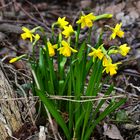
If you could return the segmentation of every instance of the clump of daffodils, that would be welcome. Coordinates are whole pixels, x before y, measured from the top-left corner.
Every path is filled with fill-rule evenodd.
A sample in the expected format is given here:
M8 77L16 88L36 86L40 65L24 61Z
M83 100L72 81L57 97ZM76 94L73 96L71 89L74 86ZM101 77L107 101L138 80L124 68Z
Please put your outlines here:
M40 39L40 38L39 34L34 34L35 30L37 30L38 27L31 30L27 29L29 28L23 27L22 26L22 30L25 32L21 34L21 37L23 40L30 39L30 43L31 41L32 43L34 38L36 41Z
M46 116L45 112L43 111L48 110L58 124L62 129L65 135L65 138L69 140L73 139L84 140L88 140L93 133L93 131L97 124L108 115L114 111L125 102L125 98L117 99L117 101L114 97L113 101L109 102L107 107L100 113L100 109L105 102L107 97L112 93L113 89L112 85L105 91L104 96L102 96L106 98L99 99L97 105L95 99L97 99L99 94L101 90L102 82L102 75L105 73L111 76L117 74L118 66L121 65L121 62L116 62L114 63L111 57L112 54L119 54L124 57L130 52L130 48L127 43L119 45L115 44L106 49L102 39L102 32L97 40L97 43L93 45L91 38L91 34L93 30L94 23L101 19L112 18L112 14L104 14L96 16L92 13L86 14L82 13L80 17L76 22L76 26L74 27L67 21L66 17L59 17L56 22L53 23L51 27L52 31L52 35L48 38L47 34L42 27L36 27L32 29L29 29L25 27L22 27L23 32L21 35L21 39L30 41L32 45L32 55L24 54L20 56L14 58L9 61L11 63L15 62L25 57L30 64L33 77L33 86L32 86L35 96L37 95L41 101L41 106L37 108L39 108L40 115L44 114ZM125 35L123 30L121 29L122 23L120 23L113 27L107 26L111 32L109 36L110 40L119 38L123 38ZM79 41L80 33L85 27L88 31L87 36L81 41ZM68 112L68 121L65 121L63 115L62 117L63 112L67 114ZM39 55L35 55L35 49L39 49ZM93 103L95 103L95 111L93 108ZM38 30L43 34L40 35L38 34ZM62 99L55 100L60 97ZM56 96L58 97L52 100ZM82 98L85 96L87 98Z
M66 17L61 18L59 17L57 21L54 23L52 27L55 28L56 26L59 28L60 28L59 36L61 36L59 40L59 44L55 44L50 42L52 41L48 41L47 44L49 55L50 57L54 57L56 54L56 52L65 57L71 57L72 53L77 53L78 51L78 47L76 48L71 46L71 40L70 42L71 36L76 36L76 34L77 32L73 30L72 24L71 26L67 20L66 22ZM109 73L111 76L117 73L119 63L120 65L121 63L122 62L113 63L112 59L111 58L111 54L116 54L118 53L125 57L129 52L130 50L130 48L126 43L119 46L112 47L110 46L111 49L107 50L105 49L104 44L101 45L97 48L95 48L89 44L86 46L91 48L91 52L87 55L93 58L93 64L97 58L98 59L102 61L103 67L104 67L103 72ZM101 17L96 16L92 13L86 14L88 15L82 14L81 16L76 22L82 29L85 28L91 28L95 25L92 24L98 19ZM22 27L23 33L21 34L21 38L24 40L29 39L32 44L32 42L36 42L40 39L40 35L34 32L40 28L41 27L37 27L32 29L31 30L25 27ZM118 24L116 24L116 26L114 28L109 26L110 31L111 29L112 34L110 35L110 39L114 39L117 37L121 38L124 37L124 31L121 29L122 23ZM27 55L22 55L22 56L14 58L11 61L10 59L10 63L12 63L20 59L21 58L26 56ZM104 14L106 15L102 18L105 18L112 17L112 16Z

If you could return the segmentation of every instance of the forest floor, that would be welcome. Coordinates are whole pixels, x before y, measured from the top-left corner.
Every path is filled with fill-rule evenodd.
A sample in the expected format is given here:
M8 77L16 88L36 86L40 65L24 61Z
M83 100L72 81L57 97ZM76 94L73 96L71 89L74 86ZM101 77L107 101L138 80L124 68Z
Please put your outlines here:
M118 56L113 58L115 62L119 60L123 62L122 66L117 74L112 78L112 82L114 82L116 92L120 92L127 96L127 101L125 105L121 107L118 111L120 121L115 121L114 118L108 118L101 124L96 128L96 132L94 136L94 140L110 140L114 139L125 140L140 140L140 73L140 0L100 0L96 1L84 0L74 0L68 1L63 0L59 1L56 0L52 2L41 2L32 4L32 3L26 0L20 3L15 0L8 1L10 2L6 1L1 1L0 10L0 60L3 64L3 68L6 74L18 97L24 97L21 92L17 89L15 82L15 78L22 87L30 97L31 91L28 87L28 84L31 79L31 75L28 64L22 60L12 64L9 64L9 60L13 57L21 55L27 53L31 52L31 44L22 40L19 35L22 33L21 27L24 26L31 28L38 26L44 27L49 36L51 28L51 24L56 21L58 17L62 17L66 16L73 25L78 18L80 11L84 11L86 13L92 12L96 15L105 13L109 13L113 14L113 19L107 20L102 20L95 24L95 25L99 31L103 26L107 24L113 26L117 23L122 22L123 25L122 28L125 32L125 39L115 40L118 44L124 43L128 43L131 48L131 50L128 56L124 58ZM47 127L44 121L39 120L35 122L37 127L32 126L30 122L31 114L28 114L27 107L23 101L20 110L21 114L24 125L18 131L13 133L13 136L21 140L39 140L38 135L41 130L41 126ZM29 104L31 108L32 115L35 113L35 102L30 101ZM104 36L104 45L109 46L115 42L109 42ZM92 38L96 43L97 34L96 32ZM81 35L81 40L84 36L84 31ZM45 132L46 135L49 135L49 132Z

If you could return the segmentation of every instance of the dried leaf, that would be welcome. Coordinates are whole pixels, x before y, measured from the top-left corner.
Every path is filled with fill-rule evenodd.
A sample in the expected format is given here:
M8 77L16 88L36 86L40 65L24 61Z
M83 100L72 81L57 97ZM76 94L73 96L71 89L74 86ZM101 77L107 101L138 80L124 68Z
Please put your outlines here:
M120 133L120 132L117 127L113 124L109 125L105 123L103 127L104 129L104 135L105 135L112 139L124 140Z

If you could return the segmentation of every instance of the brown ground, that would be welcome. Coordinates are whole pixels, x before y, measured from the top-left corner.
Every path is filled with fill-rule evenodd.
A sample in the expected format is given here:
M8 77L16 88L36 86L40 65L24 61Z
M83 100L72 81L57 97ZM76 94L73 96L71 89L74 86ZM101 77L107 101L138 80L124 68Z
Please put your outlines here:
M140 0L96 0L92 2L91 0L68 0L66 1L62 0L50 2L43 2L31 1L35 3L33 4L27 1L19 2L15 0L1 0L0 3L0 59L3 64L3 68L5 73L8 77L15 90L17 97L25 97L20 91L15 83L15 79L17 80L19 85L25 90L26 94L31 95L31 92L28 84L31 79L31 75L29 71L28 67L25 61L20 61L11 65L8 62L12 57L20 55L27 52L31 51L30 43L25 43L20 38L21 31L22 33L21 27L24 26L30 27L41 26L45 28L46 32L50 33L50 25L60 17L66 16L69 21L73 24L78 17L79 11L83 10L87 13L92 12L96 15L106 13L112 13L114 16L113 20L105 20L95 24L99 28L106 24L113 25L118 22L123 22L123 29L125 32L125 39L117 41L119 43L123 43L127 42L132 49L127 58L123 59L119 56L118 57L114 57L114 61L121 60L123 64L118 73L113 79L116 87L116 92L121 92L128 96L127 103L120 109L125 111L117 114L122 114L123 118L121 122L117 122L111 117L104 120L102 124L97 127L96 132L94 139L99 140L123 139L126 140L140 140L140 74L140 10ZM37 121L37 127L32 125L30 121L33 116L30 115L35 113L34 105L35 101L30 100L28 105L25 101L19 101L20 110L23 122L24 125L18 130L20 131L14 133L13 136L21 140L29 139L32 140L38 140L39 126L43 125L49 130L45 132L46 136L51 135L48 126L44 122ZM105 40L104 42L107 47L113 42L109 43L105 36L104 38ZM109 126L110 125L112 129L108 130L104 129ZM28 112L27 108L31 108L31 114ZM97 35L94 34L93 40L95 40ZM84 33L80 36L84 38Z

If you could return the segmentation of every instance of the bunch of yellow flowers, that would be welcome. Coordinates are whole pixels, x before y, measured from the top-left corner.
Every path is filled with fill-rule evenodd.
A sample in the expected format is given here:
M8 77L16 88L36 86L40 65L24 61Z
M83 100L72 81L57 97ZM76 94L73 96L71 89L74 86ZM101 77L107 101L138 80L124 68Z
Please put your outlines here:
M130 47L127 46L127 44L120 45L119 47L116 47L116 49L113 48L107 51L105 49L103 46L103 43L99 48L95 49L96 48L91 48L92 50L92 52L87 55L92 56L93 56L93 61L94 63L94 59L97 57L98 57L98 59L102 60L103 66L105 67L103 71L103 72L106 71L106 73L110 73L111 76L117 73L118 65L122 63L120 62L118 62L113 64L112 61L111 57L109 56L112 54L119 53L123 56L126 56L129 51L130 51ZM110 39L115 39L116 35L117 36L121 38L124 37L124 33L121 29L122 23L118 24L114 27L116 28L111 28L110 26L111 31L112 29L112 35L111 33Z
M113 86L111 84L109 87L104 93L102 97L98 100L99 92L100 94L103 85L102 81L103 73L106 72L110 77L117 74L118 66L122 62L113 62L111 55L114 54L119 54L125 57L129 53L130 49L127 44L116 45L110 46L107 50L104 44L102 38L103 32L101 32L97 41L95 45L93 46L91 38L92 33L95 22L101 19L106 18L110 18L113 16L110 14L104 14L96 16L92 13L87 14L81 13L80 19L77 19L75 29L66 19L66 17L59 17L56 22L53 23L51 27L51 37L47 37L47 34L42 27L36 27L31 30L25 27L22 27L23 32L20 37L24 40L28 39L31 43L32 47L32 53L28 55L29 54L24 54L20 56L14 58L10 60L10 64L23 58L26 58L30 65L33 78L32 82L32 86L35 97L37 95L41 101L41 105L38 112L40 112L39 116L43 115L43 117L46 116L45 109L47 109L55 121L61 128L65 135L65 139L71 140L72 139L88 140L93 133L95 128L104 118L115 110L127 100L123 98L115 100L115 98L110 102L108 104L104 110L100 112L100 108L106 103L106 97L110 97L113 90ZM109 31L110 29L109 40L117 38L117 37L122 38L124 37L124 32L121 28L122 22L114 27L106 26ZM84 39L80 40L80 33L85 27L88 31ZM66 122L62 114L66 112L68 117ZM56 98L50 98L56 96L65 98L60 98L57 102ZM34 54L39 51L39 56ZM38 34L38 29L41 33L41 35ZM35 49L40 49L36 52ZM97 98L97 102L95 101ZM95 107L93 110L93 106Z
M59 51L60 56L61 54L65 57L70 57L72 54L72 52L75 53L79 51L75 50L79 48L73 49L70 45L70 41L71 35L75 34L76 36L76 31L74 31L73 27L68 23L70 22L66 21L66 17L61 18L59 17L57 21L53 25L53 29L56 24L59 27L61 36L64 35L64 39L61 38L60 40L60 44L52 44L49 40L47 43L48 50L50 58L51 57L52 57L56 54L55 50ZM88 44L86 45L91 47L92 52L89 53L88 56L92 56L93 58L93 62L97 59L101 60L104 67L104 68L103 72L106 71L106 73L110 73L111 76L117 73L118 65L122 63L121 62L113 63L111 58L110 55L114 53L119 53L123 56L126 56L130 49L127 44L123 44L118 47L107 50L104 48L104 44L103 44L97 48L96 49ZM86 27L88 28L92 28L94 20L95 21L99 18L91 13L86 15L85 14L81 15L80 19L76 22L82 29ZM35 41L35 42L39 40L40 38L39 34L34 34L38 27L34 28L31 30L25 27L22 27L22 30L25 32L21 34L21 38L24 40L28 38L30 41L31 42ZM116 37L120 37L120 38L124 37L124 33L121 28L122 24L122 23L118 24L114 27L115 28L109 27L111 29L112 33L110 36L110 39L115 39ZM9 61L12 63L22 57L17 57L17 59L15 58ZM111 17L110 14L109 17ZM59 49L58 47L59 45ZM24 54L23 56L25 56Z

